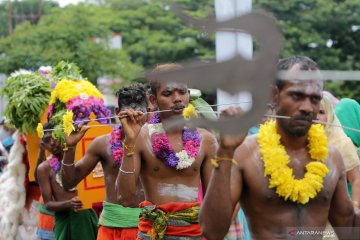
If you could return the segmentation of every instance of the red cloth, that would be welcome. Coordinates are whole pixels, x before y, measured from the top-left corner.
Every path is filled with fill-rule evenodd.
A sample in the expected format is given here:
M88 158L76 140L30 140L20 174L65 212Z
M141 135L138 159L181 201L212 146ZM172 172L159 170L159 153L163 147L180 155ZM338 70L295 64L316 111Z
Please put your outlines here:
M98 233L97 240L135 240L137 237L138 228L112 228L101 226L100 226L98 230Z
M103 203L101 202L97 202L92 204L92 208L93 208L95 212L98 217L99 218L103 209Z
M39 212L38 220L38 224L37 226L42 229L46 230L53 231L54 225L54 216L50 216L50 215L43 214ZM42 204L44 204L44 201L42 196L40 196L39 201Z
M164 233L168 236L201 236L201 233L200 224L198 223L187 226L167 226L166 233ZM178 203L172 202L166 204L156 205L156 209L160 209L167 213L171 213L187 209L192 207L199 206L200 206L200 202L192 203ZM152 222L144 219L145 218L141 217L140 218L138 227L139 231L146 233L152 228ZM144 201L138 205L142 208L146 206L148 206L155 205L148 201Z
M39 213L38 220L38 224L37 226L42 229L50 231L53 231L54 225L54 216L47 215L45 214Z

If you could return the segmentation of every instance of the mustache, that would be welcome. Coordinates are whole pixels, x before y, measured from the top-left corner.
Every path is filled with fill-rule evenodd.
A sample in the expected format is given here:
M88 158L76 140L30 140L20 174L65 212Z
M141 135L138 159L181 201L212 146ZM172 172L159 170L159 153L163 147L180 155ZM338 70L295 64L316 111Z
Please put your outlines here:
M185 107L185 105L183 104L176 104L172 106L170 106L172 107L169 109L174 110L184 109Z
M293 120L300 120L312 122L314 119L314 117L310 114L299 114L294 116L290 119Z

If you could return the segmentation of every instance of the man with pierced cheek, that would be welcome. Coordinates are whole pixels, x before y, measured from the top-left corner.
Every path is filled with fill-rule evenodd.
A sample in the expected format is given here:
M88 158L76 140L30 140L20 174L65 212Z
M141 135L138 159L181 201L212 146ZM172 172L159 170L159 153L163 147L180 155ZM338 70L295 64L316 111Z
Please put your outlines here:
M119 125L114 127L111 133L96 137L91 143L81 160L74 164L75 153L77 145L84 135L86 131L73 131L68 138L66 135L66 143L71 149L65 153L64 158L62 180L66 189L75 186L89 174L91 173L98 163L100 163L104 172L104 176L106 192L105 200L103 203L103 210L99 219L99 230L97 240L116 240L135 239L138 231L137 226L139 221L138 218L140 211L138 204L144 200L144 196L141 184L138 180L134 189L135 193L134 201L131 205L124 206L118 201L115 189L116 180L124 153L129 146L127 132ZM147 101L146 90L142 84L135 84L121 88L117 93L118 101L118 107L115 111L120 117L128 112L132 112L132 116L137 115L137 125L140 129L145 120L145 116L147 105Z
M360 239L359 227L360 223L360 212L355 212L351 201L347 193L346 180L346 175L341 154L335 147L329 146L323 125L313 123L319 111L323 84L321 80L307 80L297 81L291 80L278 80L273 90L273 103L277 115L286 118L278 118L274 121L268 121L260 126L259 134L251 136L246 138L226 135L221 136L220 148L216 151L218 159L224 159L234 158L237 164L233 165L228 161L220 161L219 166L212 174L211 181L201 209L200 220L204 235L208 240L223 239L229 227L233 210L239 202L247 218L252 239L295 239L298 231L324 231L328 218L340 239ZM301 56L295 56L280 60L277 66L279 71L285 70L292 74L300 71L308 71L316 74L320 73L318 65L311 59ZM234 111L226 110L223 114L230 116L238 114ZM311 239L319 237L312 234Z
M186 85L175 83L161 83L155 79L150 79L152 93L149 101L160 111L139 131L133 118L122 118L121 122L127 135L128 146L133 146L126 150L117 180L117 191L120 202L125 206L133 204L137 179L140 178L145 192L145 201L139 205L144 209L140 217L138 239L201 239L201 232L198 217L200 206L198 199L198 192L200 180L205 194L209 182L211 167L210 159L214 156L217 146L216 140L212 134L206 130L198 128L194 129L185 128L169 130L162 123L172 117L182 117L183 111L189 104L189 92ZM153 72L160 72L182 68L176 64L164 64L155 68Z

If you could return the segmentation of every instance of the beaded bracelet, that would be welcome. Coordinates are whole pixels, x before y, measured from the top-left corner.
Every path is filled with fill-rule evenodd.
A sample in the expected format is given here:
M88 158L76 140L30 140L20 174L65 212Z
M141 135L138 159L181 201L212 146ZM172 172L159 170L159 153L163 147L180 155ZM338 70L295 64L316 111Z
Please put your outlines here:
M215 156L212 160L211 158L211 163L214 168L218 168L219 167L219 163L217 162L224 161L230 161L235 165L237 164L236 160L232 158L221 157Z
M134 174L135 173L135 169L134 168L133 172L128 172L121 169L121 167L119 168L120 172L127 174Z
M131 146L127 146L125 143L125 139L122 143L122 144L127 151L130 151L125 155L128 157L129 157L133 156L135 152L134 151L135 145Z
M70 164L68 164L64 163L64 160L61 161L62 165L69 167L69 166L73 166L76 164L74 162Z
M70 149L75 149L75 147L68 147L66 144L63 149L64 152L68 151Z

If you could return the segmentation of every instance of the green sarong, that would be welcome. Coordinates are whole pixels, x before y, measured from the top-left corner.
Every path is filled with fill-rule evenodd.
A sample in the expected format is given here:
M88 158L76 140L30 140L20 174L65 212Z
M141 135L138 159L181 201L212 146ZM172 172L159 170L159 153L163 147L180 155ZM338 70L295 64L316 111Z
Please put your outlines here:
M83 210L76 212L71 209L67 210L55 212L55 216L54 235L57 240L96 240L97 236L97 229L98 231L97 223L98 219L93 209Z
M117 204L115 204L104 201L103 204L103 208L99 221L99 225L106 227L117 228L137 228L139 221L139 216L142 210L139 208L135 208L125 207L121 205Z
M46 209L45 205L41 204L42 203L38 203L38 209L40 213L47 215L54 216L54 212L50 211Z

